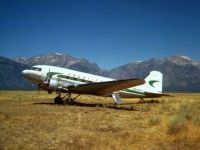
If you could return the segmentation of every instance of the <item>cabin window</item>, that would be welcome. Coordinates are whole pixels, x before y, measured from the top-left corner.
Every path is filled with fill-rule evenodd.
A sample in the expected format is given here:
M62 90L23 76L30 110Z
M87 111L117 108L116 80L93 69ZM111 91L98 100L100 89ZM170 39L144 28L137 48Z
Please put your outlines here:
M43 70L41 68L37 67L32 67L31 70L39 71Z

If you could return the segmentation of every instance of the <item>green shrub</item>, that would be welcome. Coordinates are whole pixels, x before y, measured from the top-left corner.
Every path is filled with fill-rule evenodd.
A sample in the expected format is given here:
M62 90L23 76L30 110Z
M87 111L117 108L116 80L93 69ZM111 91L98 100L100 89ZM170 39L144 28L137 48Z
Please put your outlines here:
M169 118L168 127L168 133L173 134L179 133L182 129L186 128L186 121L189 121L197 125L200 125L200 101L196 101L198 102L189 103L187 102L180 104L179 109L177 112L177 114L172 116Z
M179 115L186 119L186 120L191 121L195 124L198 125L200 125L200 103L198 100L197 102L189 103L184 103L180 105L180 110L179 108L178 115Z

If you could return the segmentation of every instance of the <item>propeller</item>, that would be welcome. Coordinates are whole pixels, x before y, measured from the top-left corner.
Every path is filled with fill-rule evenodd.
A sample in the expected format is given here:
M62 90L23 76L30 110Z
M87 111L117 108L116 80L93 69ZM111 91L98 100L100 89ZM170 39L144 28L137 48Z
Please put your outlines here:
M50 78L50 67L49 69L49 73L48 71L47 77Z
M51 77L50 73L50 69L49 67L49 71L48 71L46 80L42 83L38 84L38 96L40 92L40 90L42 89L43 83L44 85L44 86L49 84L50 78L51 78L50 75Z
M49 72L47 73L47 77L45 81L44 80L44 84L48 84L51 77L50 76L50 69L49 67Z

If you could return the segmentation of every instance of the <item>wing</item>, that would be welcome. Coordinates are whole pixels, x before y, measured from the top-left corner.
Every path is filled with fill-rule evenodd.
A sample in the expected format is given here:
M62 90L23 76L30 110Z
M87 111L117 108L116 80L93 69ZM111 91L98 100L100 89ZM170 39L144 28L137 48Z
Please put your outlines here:
M86 84L79 85L75 87L70 87L69 86L68 91L72 93L83 94L101 95L111 95L113 92L128 88L140 85L145 83L146 82L142 79L128 79L126 80L119 80L104 82L98 82L94 83Z

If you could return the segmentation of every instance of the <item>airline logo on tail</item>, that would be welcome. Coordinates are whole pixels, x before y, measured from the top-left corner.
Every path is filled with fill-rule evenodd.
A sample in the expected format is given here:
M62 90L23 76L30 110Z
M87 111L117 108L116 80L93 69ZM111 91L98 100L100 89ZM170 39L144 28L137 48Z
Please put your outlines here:
M149 82L150 86L155 87L154 84L155 83L160 81L154 80L150 80Z

